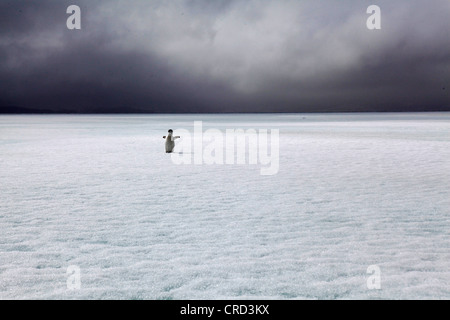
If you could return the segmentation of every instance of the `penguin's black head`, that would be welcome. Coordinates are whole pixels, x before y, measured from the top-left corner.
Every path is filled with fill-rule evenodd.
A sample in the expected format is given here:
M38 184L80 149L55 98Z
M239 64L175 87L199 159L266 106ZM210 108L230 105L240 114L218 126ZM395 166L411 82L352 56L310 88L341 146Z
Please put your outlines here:
M173 131L174 130L170 129L169 128L168 133L173 133Z

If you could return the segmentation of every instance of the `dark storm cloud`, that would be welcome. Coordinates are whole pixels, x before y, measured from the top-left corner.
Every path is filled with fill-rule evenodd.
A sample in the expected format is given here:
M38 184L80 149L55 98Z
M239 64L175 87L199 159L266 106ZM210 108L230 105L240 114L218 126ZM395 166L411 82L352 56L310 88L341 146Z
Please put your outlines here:
M145 110L157 112L262 111L419 110L432 110L449 107L450 53L448 22L450 2L446 0L374 1L382 9L382 30L370 31L366 27L368 1L257 0L113 1L66 1L45 0L41 1L0 1L0 105L11 105L67 111L100 112L123 110ZM66 28L66 8L72 4L80 5L82 12L82 30L72 31Z

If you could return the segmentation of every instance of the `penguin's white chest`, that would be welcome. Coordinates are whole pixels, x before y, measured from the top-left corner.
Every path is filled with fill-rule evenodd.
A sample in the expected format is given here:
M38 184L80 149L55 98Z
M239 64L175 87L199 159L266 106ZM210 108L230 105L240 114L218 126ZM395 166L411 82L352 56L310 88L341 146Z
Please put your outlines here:
M175 144L173 140L172 141L172 137L167 137L166 139L165 146L166 152L173 152L173 150L175 146Z

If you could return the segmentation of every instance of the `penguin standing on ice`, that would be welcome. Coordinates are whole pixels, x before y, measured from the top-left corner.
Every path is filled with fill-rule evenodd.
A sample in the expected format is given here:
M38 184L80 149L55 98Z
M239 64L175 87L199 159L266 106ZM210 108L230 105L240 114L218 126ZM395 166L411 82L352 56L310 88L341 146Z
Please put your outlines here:
M165 145L166 153L172 153L175 146L175 140L180 138L180 136L173 136L173 130L171 129L169 130L168 131L168 135L167 137L165 136L162 138L166 139Z

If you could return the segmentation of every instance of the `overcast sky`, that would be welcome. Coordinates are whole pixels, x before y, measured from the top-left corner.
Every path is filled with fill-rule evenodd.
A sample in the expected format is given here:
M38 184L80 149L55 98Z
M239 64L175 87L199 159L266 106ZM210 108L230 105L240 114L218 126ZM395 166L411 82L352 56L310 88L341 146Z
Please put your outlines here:
M81 112L143 110L155 112L265 112L450 110L450 0L330 0L326 1L312 0L109 0L27 0L0 0L0 108L11 106ZM370 30L366 27L367 7L376 3L381 9L381 30ZM66 9L71 3L81 7L81 30L68 30Z

